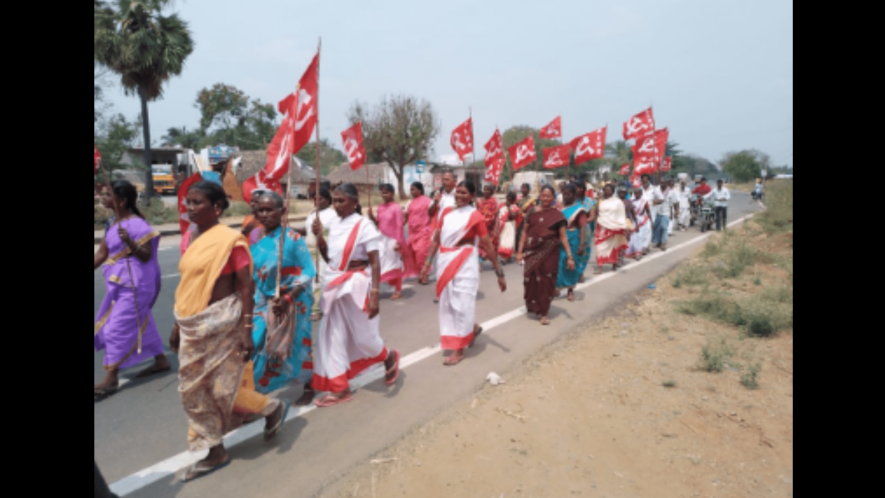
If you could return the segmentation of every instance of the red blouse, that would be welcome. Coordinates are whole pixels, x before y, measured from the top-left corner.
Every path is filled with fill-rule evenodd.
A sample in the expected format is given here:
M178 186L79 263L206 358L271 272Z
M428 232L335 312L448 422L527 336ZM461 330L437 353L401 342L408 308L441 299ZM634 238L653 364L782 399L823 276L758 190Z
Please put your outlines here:
M230 275L251 265L251 256L245 248L241 247L235 247L230 257L222 270L221 276ZM192 232L187 232L182 236L181 251L182 257L190 245Z

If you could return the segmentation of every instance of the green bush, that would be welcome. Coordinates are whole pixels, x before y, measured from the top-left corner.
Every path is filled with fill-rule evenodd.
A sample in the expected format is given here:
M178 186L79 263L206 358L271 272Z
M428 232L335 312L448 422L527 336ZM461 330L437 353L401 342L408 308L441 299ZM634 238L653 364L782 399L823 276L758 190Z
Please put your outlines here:
M679 271L676 278L680 285L698 286L709 284L709 271L704 267L700 265L688 265Z
M703 316L716 321L742 328L748 335L756 337L771 337L783 330L793 327L794 323L794 301L793 290L786 288L767 289L760 294L746 299L739 302L728 298L720 293L706 294L690 301L681 303L678 310L685 314L693 316Z
M176 207L167 207L162 201L154 200L149 207L140 207L147 222L153 226L168 224L173 224L179 222L179 214Z
M721 279L731 279L739 277L750 267L756 263L759 252L746 238L741 238L737 243L725 249L725 257L715 266L714 271L717 276Z
M234 202L225 214L225 216L234 217L244 217L248 216L252 214L252 210L249 204L242 202Z
M754 365L750 365L749 371L743 374L741 378L741 383L748 389L755 390L759 390L759 376L761 372L762 368L762 363L758 363Z
M734 351L725 338L722 338L718 343L711 339L702 349L699 368L704 371L712 373L721 373L724 369L726 364L734 355Z
M770 182L767 186L766 199L766 205L768 209L757 217L757 221L767 233L772 234L781 233L792 231L794 222L794 182L791 180Z

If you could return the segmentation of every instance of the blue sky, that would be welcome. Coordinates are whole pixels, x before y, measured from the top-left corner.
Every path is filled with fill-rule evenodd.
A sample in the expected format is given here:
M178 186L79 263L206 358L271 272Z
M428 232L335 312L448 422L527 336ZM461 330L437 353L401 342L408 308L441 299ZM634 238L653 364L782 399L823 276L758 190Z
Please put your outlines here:
M199 91L216 83L230 84L263 101L276 103L291 92L316 50L318 38L322 35L321 102L321 135L339 146L341 131L348 127L346 112L356 99L374 105L383 95L408 94L431 101L444 125L433 159L452 156L449 132L466 119L472 106L478 145L484 144L498 126L528 125L540 128L561 113L567 139L610 125L609 142L619 138L624 121L653 103L659 127L667 126L683 150L717 162L725 152L755 147L772 155L775 165L793 164L793 2L788 0L620 0L548 0L544 1L452 0L438 2L395 0L358 1L232 0L179 0L172 8L190 23L197 46L181 76L167 83L164 100L151 104L152 136L157 140L171 127L197 128L200 116L193 104ZM133 119L139 111L138 102L117 88L108 92L115 110Z

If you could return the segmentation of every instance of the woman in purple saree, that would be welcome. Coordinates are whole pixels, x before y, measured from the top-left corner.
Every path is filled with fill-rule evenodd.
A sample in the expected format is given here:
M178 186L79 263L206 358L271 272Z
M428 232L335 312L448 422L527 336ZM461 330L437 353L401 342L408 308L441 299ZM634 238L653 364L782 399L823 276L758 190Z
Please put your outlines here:
M94 386L94 397L102 398L115 394L119 388L119 370L130 368L153 358L155 364L139 374L139 378L169 371L172 367L164 353L164 347L151 311L160 293L161 277L157 256L160 236L142 217L136 206L137 191L129 182L121 181L112 184L112 191L105 190L102 197L105 207L114 211L120 219L113 219L98 252L94 256L94 270L102 266L107 292L94 323L94 347L96 351L105 350L104 367L108 376L98 385ZM139 313L136 313L136 301Z

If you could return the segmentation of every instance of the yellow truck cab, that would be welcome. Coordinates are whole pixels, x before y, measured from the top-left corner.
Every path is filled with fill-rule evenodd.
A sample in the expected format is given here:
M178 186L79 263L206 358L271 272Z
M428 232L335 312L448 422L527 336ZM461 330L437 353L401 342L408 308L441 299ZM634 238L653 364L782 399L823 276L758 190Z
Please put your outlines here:
M152 173L154 184L154 189L157 195L177 195L177 185L172 170L173 169L171 165L154 165L152 168Z

